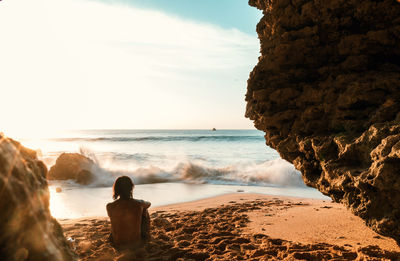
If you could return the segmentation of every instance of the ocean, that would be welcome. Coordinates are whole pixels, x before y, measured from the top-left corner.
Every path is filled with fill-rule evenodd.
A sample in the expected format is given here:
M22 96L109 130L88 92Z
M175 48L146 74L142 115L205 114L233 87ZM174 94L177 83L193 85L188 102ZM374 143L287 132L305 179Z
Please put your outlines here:
M70 181L50 181L50 209L55 218L75 218L91 216L106 216L105 203L112 201L112 185L116 177L123 175L130 176L135 183L134 196L152 202L152 206L157 206L194 200L229 193L246 192L312 198L329 199L316 190L305 186L300 173L289 163L281 158L277 152L265 145L263 132L255 130L96 130L65 131L53 136L21 140L24 145L38 150L39 156L49 168L54 164L57 157L63 152L80 152L97 162L101 168L95 173L96 179L93 184L83 186ZM56 192L57 186L62 189L61 193Z

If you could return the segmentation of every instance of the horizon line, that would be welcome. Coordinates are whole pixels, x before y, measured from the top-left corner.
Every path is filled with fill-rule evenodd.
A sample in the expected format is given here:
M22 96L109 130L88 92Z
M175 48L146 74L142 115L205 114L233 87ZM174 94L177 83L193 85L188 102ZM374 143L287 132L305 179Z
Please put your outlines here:
M86 128L82 129L70 129L54 130L57 131L74 131L93 130L212 130L213 128L168 128L114 128ZM213 127L217 130L259 130L255 128L217 128Z

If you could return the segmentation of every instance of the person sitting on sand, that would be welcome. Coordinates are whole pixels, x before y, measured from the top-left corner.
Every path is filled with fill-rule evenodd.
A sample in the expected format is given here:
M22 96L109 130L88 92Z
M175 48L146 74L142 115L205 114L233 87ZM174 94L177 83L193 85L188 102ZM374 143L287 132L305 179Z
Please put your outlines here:
M152 203L146 201L134 199L132 193L134 185L131 179L126 176L121 176L116 179L113 186L113 196L114 202L108 203L106 207L109 218L110 217L112 232L110 238L112 244L118 249L135 247L142 244L149 239L150 231L150 219L148 209Z

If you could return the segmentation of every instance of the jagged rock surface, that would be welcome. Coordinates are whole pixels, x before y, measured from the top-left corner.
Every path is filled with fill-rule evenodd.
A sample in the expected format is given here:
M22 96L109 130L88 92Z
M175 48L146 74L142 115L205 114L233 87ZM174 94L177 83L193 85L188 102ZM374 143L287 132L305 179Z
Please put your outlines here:
M50 215L49 208L49 193L46 178L47 169L45 165L37 159L36 152L28 149L22 146L17 142L5 137L0 134L0 208L1 212L0 219L0 260L53 260L57 261L74 260L74 256L70 250L61 228L57 221Z
M93 182L95 178L94 174L92 173L92 169L98 167L94 161L87 157L78 153L62 153L57 159L55 165L51 167L47 176L49 180L66 180L70 179L75 181L80 184L85 185L89 184Z
M264 16L256 27L261 44L261 54L259 62L250 75L246 97L247 105L246 116L253 120L256 128L265 131L266 144L277 150L283 158L291 162L300 170L307 185L314 187L338 202L344 203L357 215L364 219L369 226L379 233L392 237L400 243L400 18L400 4L393 0L278 0L250 0L249 4L263 10Z

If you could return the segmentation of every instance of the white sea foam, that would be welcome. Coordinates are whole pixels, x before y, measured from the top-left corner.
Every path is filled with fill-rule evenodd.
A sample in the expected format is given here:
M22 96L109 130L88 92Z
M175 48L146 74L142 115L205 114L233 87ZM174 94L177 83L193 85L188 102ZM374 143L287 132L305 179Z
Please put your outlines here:
M208 166L203 163L186 161L179 162L173 167L169 169L154 165L137 167L138 168L115 166L112 168L96 167L91 170L97 178L91 186L111 186L116 177L123 175L129 176L134 180L135 184L147 184L171 182L179 182L195 184L210 184L268 186L290 186L303 187L305 186L300 174L293 166L286 161L281 159L276 159L256 164L239 164L222 167L214 167Z

